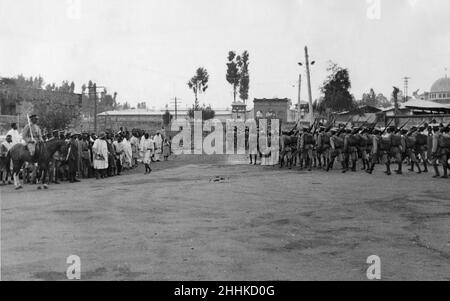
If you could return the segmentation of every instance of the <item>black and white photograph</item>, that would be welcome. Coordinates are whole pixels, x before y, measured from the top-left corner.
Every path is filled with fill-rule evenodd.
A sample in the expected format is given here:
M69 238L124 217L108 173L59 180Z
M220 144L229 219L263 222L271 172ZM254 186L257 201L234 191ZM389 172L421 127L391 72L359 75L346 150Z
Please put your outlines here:
M0 281L87 282L175 282L166 295L202 299L225 296L258 296L275 297L283 293L277 282L345 282L450 281L450 1L441 0L0 0Z

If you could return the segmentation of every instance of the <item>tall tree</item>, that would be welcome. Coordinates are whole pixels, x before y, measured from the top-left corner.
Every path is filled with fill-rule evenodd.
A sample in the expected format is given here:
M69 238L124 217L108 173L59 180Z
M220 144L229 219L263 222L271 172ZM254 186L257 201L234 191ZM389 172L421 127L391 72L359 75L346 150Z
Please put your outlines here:
M230 51L228 55L227 71L226 78L227 82L231 85L232 85L233 91L234 102L236 102L237 93L240 82L240 75L238 65L239 61L241 61L241 58L236 56L236 54L234 51Z
M362 99L361 104L363 105L377 107L379 106L378 100L374 90L372 89L371 88L369 93L364 93Z
M198 95L204 93L208 88L209 75L206 69L201 67L197 69L196 73L187 84L188 86L193 92L195 96L195 100L194 107L195 109L199 108Z
M354 101L353 97L350 93L351 83L348 70L339 66L335 63L331 62L327 70L330 74L327 79L324 83L321 89L323 96L323 100L321 104L325 109L329 109L337 112L354 109L356 105Z
M249 97L249 87L250 83L249 70L249 55L248 51L244 51L242 55L243 56L238 57L239 77L240 78L239 85L239 92L240 98L245 104Z

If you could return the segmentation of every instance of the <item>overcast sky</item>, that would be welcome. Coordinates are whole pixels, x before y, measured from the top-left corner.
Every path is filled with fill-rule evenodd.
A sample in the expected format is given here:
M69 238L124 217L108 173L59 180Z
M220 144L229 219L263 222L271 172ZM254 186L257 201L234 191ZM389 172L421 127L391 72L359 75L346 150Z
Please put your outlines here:
M353 86L352 93L358 98L371 88L386 95L391 95L393 84L403 88L403 76L410 76L410 91L419 89L428 91L435 80L445 75L445 67L450 67L450 0L197 0L0 0L0 77L20 75L33 76L42 75L47 82L75 81L78 90L82 84L92 80L112 92L117 91L121 102L127 101L132 104L145 100L149 107L163 108L175 96L182 98L184 105L193 103L193 95L185 85L200 65L210 72L210 88L200 100L217 108L229 107L232 101L232 89L225 79L227 54L229 50L249 51L251 60L250 73L251 79L250 98L288 97L297 102L297 81L299 72L305 73L296 63L304 60L304 46L309 45L311 59L317 62L312 68L313 98L320 97L319 87L327 76L326 67L330 59L349 70ZM306 81L302 83L302 100L307 98ZM382 4L379 11L376 6L378 1Z

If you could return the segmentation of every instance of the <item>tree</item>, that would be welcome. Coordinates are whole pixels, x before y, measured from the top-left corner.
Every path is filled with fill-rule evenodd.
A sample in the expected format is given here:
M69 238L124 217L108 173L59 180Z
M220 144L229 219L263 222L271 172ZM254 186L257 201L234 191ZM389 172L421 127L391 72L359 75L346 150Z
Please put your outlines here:
M240 75L238 66L238 62L241 61L240 57L237 57L235 52L231 51L230 50L228 57L227 70L226 79L228 83L232 85L233 91L234 102L236 102L237 91L240 83Z
M61 103L57 101L52 101L46 102L39 102L34 105L34 112L40 116L39 123L42 128L47 131L58 129L64 129L70 126L75 119L79 117L80 111L80 107L73 105L66 105Z
M204 93L208 88L209 75L206 69L204 68L198 68L195 75L191 79L188 83L188 87L193 90L195 96L195 100L194 107L195 109L199 108L198 95Z
M392 105L392 103L381 93L377 95L377 101L380 107L385 108L391 107Z
M361 104L367 106L369 106L378 107L379 105L375 91L372 89L370 89L370 91L368 94L364 93L362 99Z
M249 73L249 53L245 50L241 57L239 57L238 61L239 71L239 75L240 79L239 86L240 87L239 92L240 98L245 104L249 97L249 86L250 82Z
M194 115L196 111L201 111L202 113L202 119L203 121L213 119L215 116L215 112L211 107L210 105L206 106L206 105L201 106L203 107L199 107L195 108L195 106L191 107L188 111L188 116L192 119L193 119L195 115Z
M236 102L236 97L239 89L239 98L245 103L248 99L249 95L248 94L250 81L249 74L249 55L248 51L244 51L241 56L236 56L236 53L234 51L230 51L228 57L227 70L226 79L228 83L232 85L233 91L234 102Z
M330 74L327 79L322 86L321 91L323 94L323 100L320 105L325 109L330 109L333 111L341 112L342 111L350 110L356 107L356 103L354 101L352 96L349 91L351 87L351 83L348 70L339 66L335 63L331 62L327 70Z

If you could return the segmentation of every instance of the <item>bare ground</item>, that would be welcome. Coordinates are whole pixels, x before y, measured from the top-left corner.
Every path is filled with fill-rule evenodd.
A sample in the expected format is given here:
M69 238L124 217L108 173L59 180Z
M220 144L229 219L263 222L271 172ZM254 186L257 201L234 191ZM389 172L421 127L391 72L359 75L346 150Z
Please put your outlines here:
M281 170L277 168L231 164L212 157L206 160L193 157L157 164L154 173L147 177L140 173L102 180L86 180L79 184L52 185L49 191L37 191L35 186L26 186L24 190L17 192L11 187L1 187L1 238L2 280L66 280L67 256L74 254L81 257L82 280L366 280L367 256L377 255L381 258L382 280L450 280L450 181L431 179L430 175L409 174L387 177L379 169L373 177L359 172L342 175L338 170L327 173L320 171L309 172Z

